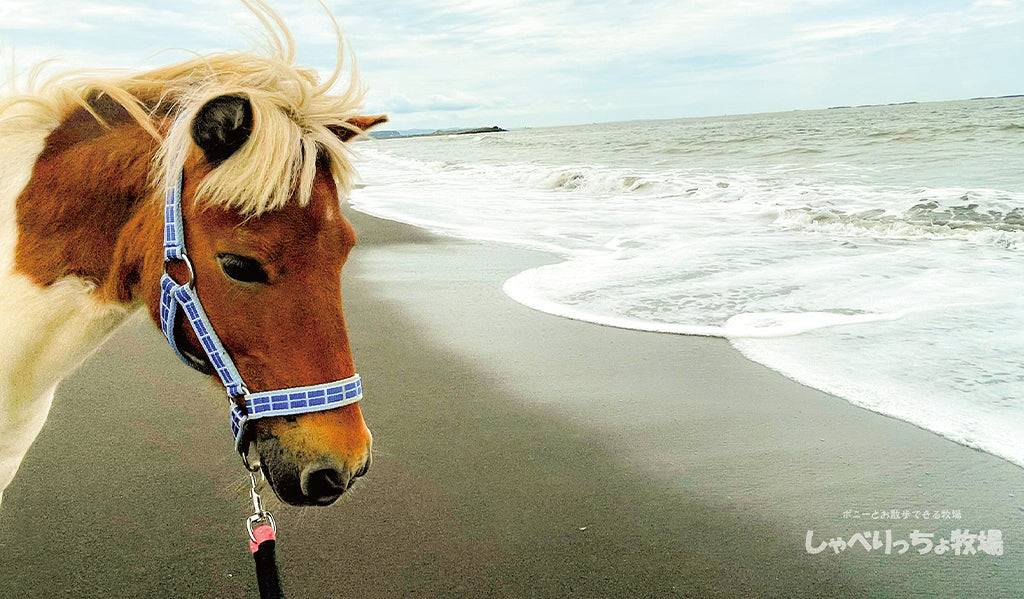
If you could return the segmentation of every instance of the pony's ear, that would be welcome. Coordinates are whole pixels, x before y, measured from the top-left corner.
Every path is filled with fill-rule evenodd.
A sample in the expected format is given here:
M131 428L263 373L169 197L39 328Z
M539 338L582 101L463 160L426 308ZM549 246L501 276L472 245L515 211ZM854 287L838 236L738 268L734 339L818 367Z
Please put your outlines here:
M387 115L376 115L374 116L361 116L349 118L345 121L348 126L329 126L328 128L340 139L344 142L346 142L367 131L371 128L389 121Z
M216 166L232 155L246 142L252 131L253 114L251 104L246 97L235 95L223 95L209 101L201 107L192 125L192 138L203 151L207 161Z

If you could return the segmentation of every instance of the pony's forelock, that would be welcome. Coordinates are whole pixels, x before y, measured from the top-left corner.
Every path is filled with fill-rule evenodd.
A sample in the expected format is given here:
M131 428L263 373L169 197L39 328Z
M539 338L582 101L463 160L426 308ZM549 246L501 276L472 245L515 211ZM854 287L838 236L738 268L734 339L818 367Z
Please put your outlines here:
M191 68L209 70L210 78L193 86L186 95L177 100L174 121L162 143L156 162L155 181L163 185L175 182L167 179L185 168L190 156L198 157L191 135L192 124L201 107L214 98L227 94L247 97L253 112L252 131L247 141L234 153L204 178L197 192L197 201L203 204L234 208L250 216L283 207L294 198L303 206L309 201L319 154L327 157L340 192L347 192L354 175L348 149L332 131L331 127L343 127L346 120L359 114L362 92L358 83L353 81L345 95L331 95L322 88L314 71L295 67L288 63L247 53L236 53L202 58Z

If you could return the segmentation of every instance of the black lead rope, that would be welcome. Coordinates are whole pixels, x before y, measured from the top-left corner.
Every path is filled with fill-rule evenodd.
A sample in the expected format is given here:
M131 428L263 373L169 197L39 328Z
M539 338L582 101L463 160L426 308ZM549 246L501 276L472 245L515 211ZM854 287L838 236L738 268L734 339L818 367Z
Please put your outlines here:
M250 493L253 503L254 512L246 521L246 526L250 540L250 549L254 559L258 586L261 599L284 599L277 566L275 550L276 546L276 524L270 512L264 509L261 499L257 491L257 484L256 473L260 470L258 465L253 469L245 459L250 476L251 486Z
M257 581L261 599L283 599L284 595L281 589L279 576L275 558L275 540L271 539L261 542L253 554L256 569Z

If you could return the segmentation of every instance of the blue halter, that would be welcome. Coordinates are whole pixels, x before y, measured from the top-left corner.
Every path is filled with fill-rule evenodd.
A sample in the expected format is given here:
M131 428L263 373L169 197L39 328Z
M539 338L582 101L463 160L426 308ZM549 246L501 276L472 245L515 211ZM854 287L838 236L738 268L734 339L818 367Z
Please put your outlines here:
M175 354L187 365L199 371L205 370L202 365L179 349L175 337L175 326L178 308L182 309L233 403L231 411L231 428L237 450L245 457L248 450L249 439L246 428L248 423L257 419L275 416L288 416L337 408L362 400L362 385L358 374L342 380L316 385L252 393L246 387L228 352L217 336L201 304L195 288L195 270L186 254L182 212L183 172L176 172L169 177L165 194L164 233L165 271L160 281L161 291L160 320L163 333ZM189 270L189 281L180 285L166 273L167 264L173 261L183 261Z

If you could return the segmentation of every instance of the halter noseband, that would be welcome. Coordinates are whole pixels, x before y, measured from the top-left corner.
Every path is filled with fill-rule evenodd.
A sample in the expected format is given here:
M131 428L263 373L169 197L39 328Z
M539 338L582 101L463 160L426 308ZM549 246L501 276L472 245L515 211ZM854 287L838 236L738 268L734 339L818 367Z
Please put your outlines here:
M162 331L175 354L187 365L201 372L205 370L202 365L179 349L174 332L178 309L182 309L210 362L225 387L233 405L231 412L231 428L237 449L244 459L248 451L249 440L247 424L253 420L275 416L288 416L337 408L362 400L362 386L358 373L345 379L312 386L294 387L255 393L249 392L231 358L216 334L201 304L195 288L195 271L186 253L182 212L183 171L169 174L165 196L164 219L164 239L165 269L160 281L161 293L160 316ZM181 285L167 274L167 264L173 261L184 262L189 272L189 280Z

